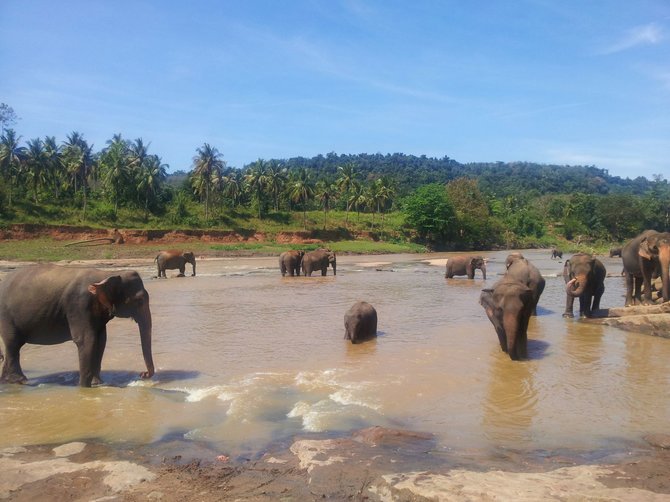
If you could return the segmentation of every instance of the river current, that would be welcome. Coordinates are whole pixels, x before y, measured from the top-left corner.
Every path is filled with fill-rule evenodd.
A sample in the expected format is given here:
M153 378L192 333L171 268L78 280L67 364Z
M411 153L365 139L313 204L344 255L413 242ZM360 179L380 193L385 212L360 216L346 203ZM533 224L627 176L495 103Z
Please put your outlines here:
M548 282L529 326L529 361L513 362L500 350L496 334L478 301L481 289L494 284L503 273L506 252L482 253L489 259L487 277L444 279L444 263L449 254L362 256L338 256L338 276L281 278L276 258L230 258L198 261L198 277L175 278L176 271L168 271L168 280L152 279L156 272L149 260L138 268L151 298L155 376L145 382L136 378L143 366L137 326L130 320L116 319L110 322L102 375L106 385L90 389L77 388L77 352L72 342L54 346L24 346L21 361L29 385L0 385L0 447L94 439L113 444L145 444L173 438L206 445L233 455L251 455L269 444L311 433L334 435L373 425L411 429L435 434L439 447L461 449L501 447L547 450L567 448L599 450L665 430L670 419L669 340L563 318L565 299L561 260L552 260L547 249L523 252L541 271ZM379 314L379 338L356 346L344 341L343 313L358 299L373 303ZM623 306L625 288L620 259L601 258L608 270L601 307Z

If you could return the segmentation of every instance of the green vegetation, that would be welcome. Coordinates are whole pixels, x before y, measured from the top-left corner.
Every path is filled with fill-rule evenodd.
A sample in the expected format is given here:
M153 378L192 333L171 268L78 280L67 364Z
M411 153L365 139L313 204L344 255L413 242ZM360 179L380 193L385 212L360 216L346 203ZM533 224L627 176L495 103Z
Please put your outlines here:
M605 249L613 242L621 242L648 228L670 231L670 185L662 177L622 179L594 166L554 166L526 163L460 163L447 157L440 159L397 154L321 155L312 158L260 159L238 170L227 166L219 149L206 143L196 149L190 171L167 174L168 168L141 138L130 141L116 133L99 152L78 132L72 132L60 143L53 136L25 141L11 128L12 116L7 114L0 139L0 224L25 223L135 229L195 229L234 232L245 238L262 233L264 244L223 245L210 251L273 252L282 249L280 233L309 232L302 237L327 241L334 250L343 245L365 252L369 250L468 249L556 246L566 249Z

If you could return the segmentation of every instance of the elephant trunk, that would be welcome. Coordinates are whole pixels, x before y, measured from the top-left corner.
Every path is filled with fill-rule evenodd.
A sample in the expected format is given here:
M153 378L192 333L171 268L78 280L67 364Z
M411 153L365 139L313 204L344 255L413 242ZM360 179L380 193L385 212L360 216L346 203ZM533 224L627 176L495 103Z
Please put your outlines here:
M482 272L483 278L485 281L486 277L486 266L487 265L483 264L482 265L480 268Z
M669 292L670 288L670 279L669 275L670 261L670 246L665 246L660 249L659 256L659 261L661 268L662 289L663 301L666 302L670 300L670 296Z
M144 379L151 378L154 374L154 365L152 355L152 321L151 314L148 302L146 302L142 308L138 312L135 319L138 324L140 333L142 351L147 371L140 374L140 377Z
M587 285L587 278L586 274L579 274L574 278L569 281L566 285L566 292L569 296L576 297L580 297L584 292Z
M331 264L332 266L334 276L335 274L336 276L336 262L334 259Z
M196 264L195 259L192 263L192 269L193 267L192 276L196 276Z
M503 328L506 337L507 353L512 360L518 360L519 358L516 345L518 335L519 323L517 318L514 314L505 313L503 316Z

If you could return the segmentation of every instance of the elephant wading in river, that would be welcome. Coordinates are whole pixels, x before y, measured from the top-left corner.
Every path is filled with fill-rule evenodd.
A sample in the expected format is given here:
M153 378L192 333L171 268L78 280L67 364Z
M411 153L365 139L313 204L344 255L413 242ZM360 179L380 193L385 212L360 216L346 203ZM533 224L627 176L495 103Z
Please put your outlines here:
M160 251L154 260L157 264L158 278L167 278L165 271L168 269L179 269L179 273L177 277L184 277L186 263L190 263L192 266L192 276L196 276L196 262L194 252L183 252L179 250L169 250L167 251Z
M304 251L296 250L291 250L281 253L279 259L279 265L282 276L286 276L287 271L290 276L300 276L301 265L304 254Z
M519 253L512 253L507 257L506 262L507 271L504 276L517 281L526 285L532 291L532 307L531 311L532 315L536 315L536 308L540 297L545 287L546 282L537 268Z
M480 303L484 308L489 319L492 323L498 336L502 351L506 352L512 360L527 359L527 331L530 317L532 313L534 297L531 289L521 282L510 277L506 276L489 289L483 289L480 298Z
M669 271L670 267L670 232L660 233L654 230L647 230L630 241L623 247L621 252L627 288L625 306L632 305L634 301L647 304L651 302L651 282L654 275L660 275L662 283L662 295L664 303L670 299L669 291L670 287ZM644 287L644 299L641 299L641 292ZM635 290L635 296L633 299L633 290Z
M458 255L448 258L446 266L445 278L452 278L455 276L460 276L467 275L468 279L474 279L475 269L481 269L483 279L486 279L486 266L484 258L481 256Z
M106 324L114 317L131 318L138 323L142 350L147 371L140 374L140 378L150 378L154 373L151 345L152 323L148 294L138 273L134 271L113 272L48 265L37 265L17 270L0 283L0 335L3 360L0 381L11 383L22 383L27 381L20 364L20 350L25 344L52 345L72 340L77 347L79 356L80 386L85 387L101 383L101 363L107 339Z
M580 316L590 317L593 311L599 309L600 300L605 290L604 283L606 275L606 268L598 259L589 254L579 253L574 255L564 263L563 275L566 286L566 307L563 317L573 317L573 304L575 298L579 298L580 308Z
M345 330L345 340L349 340L354 344L377 337L377 324L378 320L377 313L373 306L368 303L363 301L358 301L345 314L344 318Z
M330 264L333 270L333 274L336 275L336 256L334 252L324 249L317 249L317 250L305 253L302 260L303 275L310 277L313 271L320 270L322 276L326 276L328 267Z

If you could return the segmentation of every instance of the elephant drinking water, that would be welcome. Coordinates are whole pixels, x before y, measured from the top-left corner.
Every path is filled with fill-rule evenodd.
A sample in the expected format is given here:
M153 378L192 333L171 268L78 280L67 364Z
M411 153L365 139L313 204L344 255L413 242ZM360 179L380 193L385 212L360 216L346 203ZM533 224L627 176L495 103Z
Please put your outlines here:
M53 345L72 340L77 347L79 356L80 386L85 387L100 383L101 363L107 339L106 324L114 317L131 318L138 323L142 350L147 371L140 374L141 378L150 378L154 373L151 345L152 321L149 305L149 296L138 273L134 271L113 272L48 265L37 265L24 268L10 274L0 285L0 335L3 360L0 381L11 383L22 383L27 381L20 364L20 351L24 344Z

